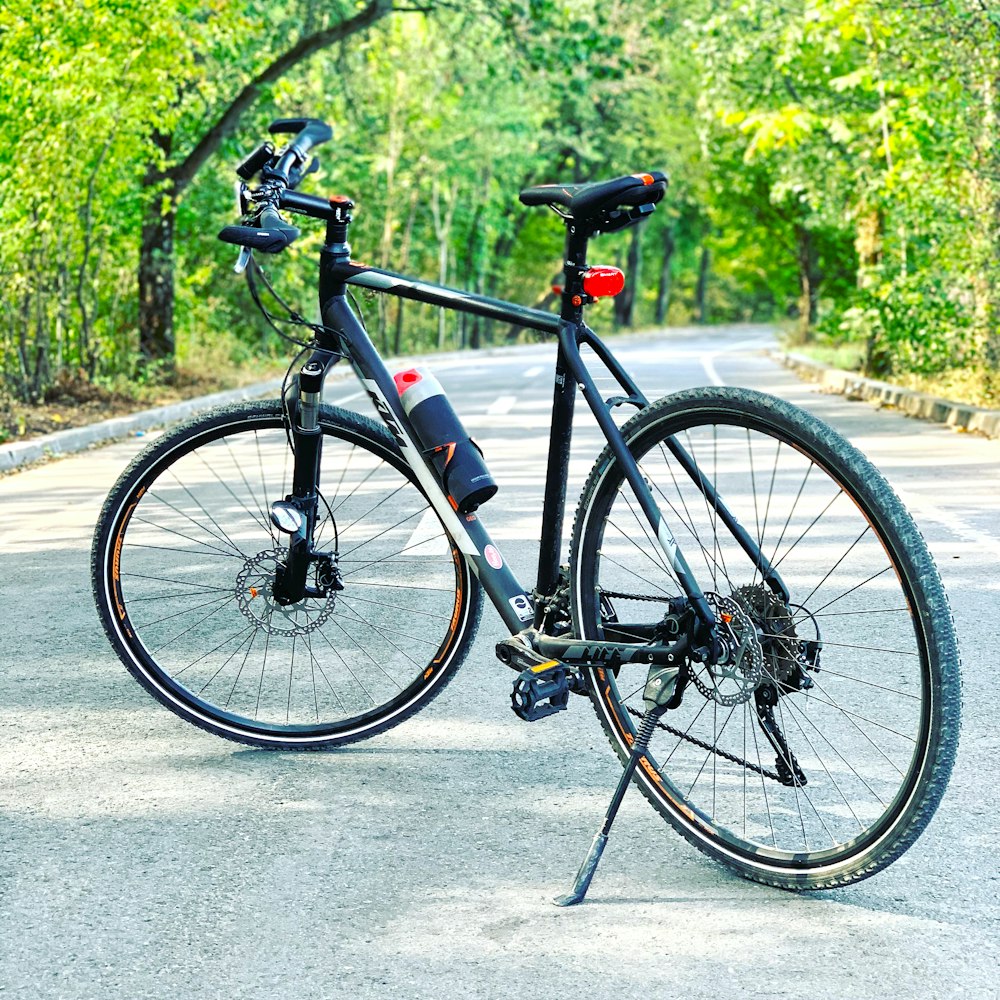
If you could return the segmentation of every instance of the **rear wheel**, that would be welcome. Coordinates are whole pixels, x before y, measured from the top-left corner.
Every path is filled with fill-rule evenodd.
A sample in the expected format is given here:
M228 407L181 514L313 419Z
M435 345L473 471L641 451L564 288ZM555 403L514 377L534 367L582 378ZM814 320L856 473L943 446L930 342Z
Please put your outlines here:
M479 587L385 430L359 415L325 406L322 410L321 500L315 539L342 576L343 588L284 608L272 599L274 571L287 549L287 539L269 523L269 506L290 492L292 458L278 401L229 407L175 429L138 456L109 495L97 527L92 556L92 577L98 609L110 640L132 675L163 704L188 721L226 738L269 748L319 748L360 740L393 726L421 708L441 690L463 660L475 634L481 608Z
M947 600L923 540L889 485L860 453L819 420L775 398L740 389L699 389L664 398L636 415L622 430L663 515L719 618L724 614L747 651L738 669L720 670L693 661L680 707L665 714L635 780L653 804L690 842L744 876L786 888L825 888L860 880L892 862L917 838L941 800L956 752L960 704L959 659ZM583 638L604 638L606 629L648 636L651 625L666 630L670 602L683 594L616 462L607 450L591 472L577 515L571 554L573 624ZM595 669L590 676L592 699L612 744L624 760L638 728L646 668L628 665L615 670ZM679 444L775 567L791 593L787 600L774 592L724 523L695 475L686 475L670 451L670 440Z

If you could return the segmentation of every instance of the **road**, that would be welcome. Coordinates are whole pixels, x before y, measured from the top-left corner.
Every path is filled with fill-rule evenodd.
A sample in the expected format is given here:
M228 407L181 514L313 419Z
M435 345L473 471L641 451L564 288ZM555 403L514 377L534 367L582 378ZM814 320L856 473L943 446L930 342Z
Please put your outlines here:
M848 889L797 896L745 882L716 867L669 830L637 794L628 795L587 903L570 911L553 907L589 845L619 772L595 717L582 698L559 716L528 726L509 711L510 674L492 655L503 628L489 607L472 656L447 691L422 714L377 739L329 754L277 754L242 748L194 729L157 705L128 677L107 644L91 603L89 538L105 492L145 439L127 441L0 479L0 608L0 997L36 998L359 998L561 998L605 991L628 997L997 997L1000 877L995 852L1000 781L996 714L1000 600L1000 445L817 392L767 358L767 330L733 327L622 339L618 354L651 397L690 385L741 384L779 394L832 422L875 461L911 508L937 560L953 605L965 663L965 714L960 756L942 809L917 844L886 872ZM541 345L451 359L436 368L503 488L482 514L518 577L533 583L532 539L537 537L553 347ZM583 419L571 462L571 496L579 491L595 453L596 428ZM336 383L330 397L361 407L352 383Z

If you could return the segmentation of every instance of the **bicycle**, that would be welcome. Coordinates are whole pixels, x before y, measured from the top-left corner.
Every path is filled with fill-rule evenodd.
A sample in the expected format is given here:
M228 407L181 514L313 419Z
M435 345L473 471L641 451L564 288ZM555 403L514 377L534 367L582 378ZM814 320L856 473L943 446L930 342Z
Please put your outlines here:
M310 330L278 400L228 406L169 431L138 455L111 491L96 528L91 568L98 610L111 643L133 676L166 708L209 732L259 748L332 748L383 732L428 705L460 667L479 625L484 590L510 634L495 647L500 660L517 671L511 706L528 722L565 710L573 693L589 697L624 770L604 823L565 903L582 900L624 792L632 781L672 827L703 852L745 877L789 890L825 888L858 882L890 864L918 838L941 800L956 752L960 710L959 657L947 598L921 536L886 481L860 453L821 421L782 400L752 390L714 387L677 392L651 403L584 319L585 307L621 288L621 272L587 265L589 239L642 221L663 197L668 179L657 171L581 185L531 187L519 193L522 203L556 210L568 229L559 315L440 286L352 261L348 237L353 202L295 191L311 168L310 150L333 135L320 120L275 121L270 132L294 136L283 149L266 142L238 167L241 224L223 229L264 315L254 250L279 253L299 235L281 211L326 222L319 272L320 322L312 323L288 309L286 320ZM427 372L389 373L348 298L352 286L504 321L558 338L537 584L530 592L512 574L477 511L496 490L483 459ZM560 551L572 420L578 388L607 440L581 492L566 565ZM324 377L342 358L349 361L384 423L321 402ZM604 400L580 351L583 346L611 373L621 393ZM637 410L619 429L611 412L620 405Z

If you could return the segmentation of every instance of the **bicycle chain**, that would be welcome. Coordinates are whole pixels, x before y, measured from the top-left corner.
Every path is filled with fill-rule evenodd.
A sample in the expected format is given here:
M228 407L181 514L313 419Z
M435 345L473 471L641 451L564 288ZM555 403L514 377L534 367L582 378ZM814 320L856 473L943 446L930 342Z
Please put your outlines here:
M627 594L601 590L601 595L608 598L613 598L662 603L668 603L674 598L645 595Z
M700 748L716 754L723 758L748 769L763 776L782 783L780 777L777 773L750 762L690 735L664 723L657 722L656 727L691 743ZM625 706L627 711L635 717L642 719L645 714L629 706Z

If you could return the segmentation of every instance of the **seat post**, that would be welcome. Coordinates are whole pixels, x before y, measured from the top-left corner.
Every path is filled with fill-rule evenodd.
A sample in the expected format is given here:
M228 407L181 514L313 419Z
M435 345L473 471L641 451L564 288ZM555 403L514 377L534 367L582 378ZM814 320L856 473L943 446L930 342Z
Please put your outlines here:
M586 269L587 246L591 233L576 220L571 219L567 220L567 232L564 265L564 281L560 315L563 320L579 326L583 321L583 306L585 301L583 287L583 274Z

